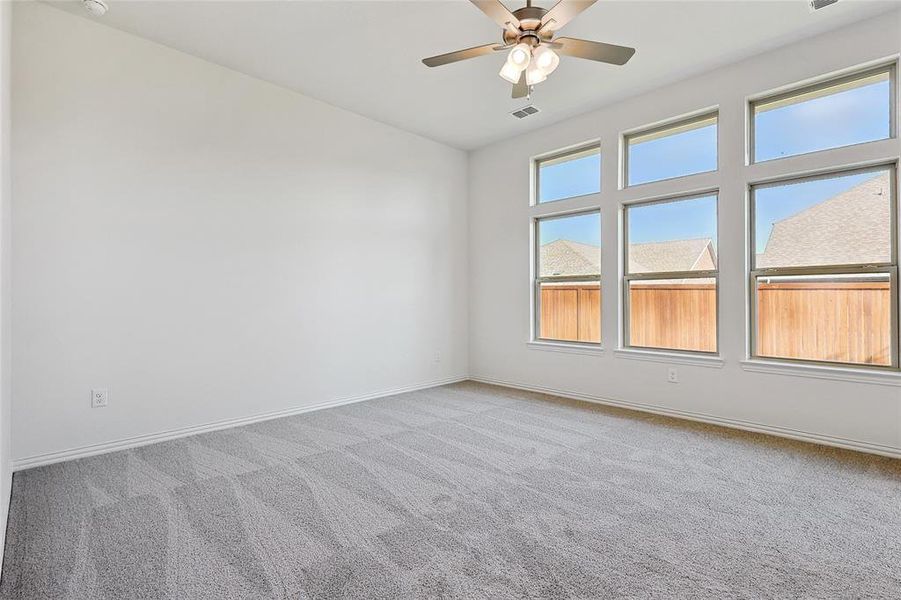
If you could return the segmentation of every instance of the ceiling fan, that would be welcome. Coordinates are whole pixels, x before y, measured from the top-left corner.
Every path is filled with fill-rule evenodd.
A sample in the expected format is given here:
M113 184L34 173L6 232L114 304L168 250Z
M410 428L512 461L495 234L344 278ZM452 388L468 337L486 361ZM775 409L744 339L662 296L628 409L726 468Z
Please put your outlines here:
M513 84L512 98L520 98L528 96L533 85L542 82L559 64L559 54L617 65L624 65L635 53L635 48L565 37L554 38L556 32L597 1L595 0L561 0L549 10L539 7L532 6L532 0L527 0L526 6L511 12L498 0L469 0L479 9L503 28L502 43L483 45L427 58L422 61L427 67L434 67L510 49L506 62L498 75Z

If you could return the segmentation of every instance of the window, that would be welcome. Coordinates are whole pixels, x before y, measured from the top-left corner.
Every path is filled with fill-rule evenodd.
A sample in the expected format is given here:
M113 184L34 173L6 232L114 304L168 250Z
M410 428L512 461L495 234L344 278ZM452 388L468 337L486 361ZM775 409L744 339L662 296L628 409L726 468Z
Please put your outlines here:
M608 270L606 287L601 280L601 212L605 219L621 207L622 288L619 356L719 366L720 323L728 336L745 340L749 362L760 359L757 370L806 371L798 363L814 363L818 374L827 366L857 369L854 378L894 381L901 372L901 209L898 197L897 117L897 63L859 68L855 73L764 95L730 108L749 110L748 120L729 120L729 170L718 170L718 107L622 134L619 171L622 187L601 186L601 150L597 142L532 160L532 235L531 339L597 346L602 340L601 314L603 294L616 279ZM747 205L734 194L726 197L730 240L744 235L747 260L745 271L748 321L719 322L718 190L739 183L747 192ZM751 180L761 169L743 164L741 154L753 162L768 161L759 180ZM825 150L809 159L777 160ZM581 200L550 204L579 196Z
M624 139L625 177L627 186L635 185L717 170L717 114L709 114L687 120L628 135Z
M880 167L752 186L752 268L751 272L752 356L760 357L875 366L897 366L897 264L895 171L894 167Z
M536 175L537 203L544 203L584 195L599 193L601 189L601 160L600 149L598 145L586 148L536 160Z
M713 353L717 352L717 284L718 280L717 237L717 195L656 201L629 205L625 208L625 279L624 286L625 326L624 339L627 346L635 347Z
M600 212L595 210L589 212L557 217L540 218L535 221L536 261L535 295L536 319L535 335L536 339L599 344L601 339L600 233Z
M888 138L892 136L892 124L893 68L884 67L877 70L854 75L752 102L751 106L754 161L764 161Z

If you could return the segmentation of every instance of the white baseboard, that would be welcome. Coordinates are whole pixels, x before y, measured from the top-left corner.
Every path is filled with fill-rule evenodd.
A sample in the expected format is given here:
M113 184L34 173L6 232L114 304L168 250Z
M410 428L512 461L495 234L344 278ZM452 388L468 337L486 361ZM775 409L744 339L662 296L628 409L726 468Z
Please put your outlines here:
M614 399L601 396L580 393L549 387L531 385L501 380L485 376L457 376L356 396L343 398L317 404L237 418L127 438L13 460L11 466L14 472L26 469L170 440L196 434L230 428L339 406L469 380L516 389L548 394L566 398L685 419L824 445L848 449L901 459L901 448L807 432L794 429L714 416L709 414L678 410L654 405Z
M895 458L901 458L901 448L808 432L795 429L715 416L703 413L672 409L655 405L626 401L546 387L499 380L484 376L470 376L473 381L521 390L541 393L593 403L612 406L717 425L823 445L831 446Z
M249 416L223 420L207 424L185 427L156 433L148 434L23 458L13 460L11 464L13 472L46 465L137 447L197 434L241 426L268 420L351 404L368 400L455 383L467 380L468 376L458 376L439 380L435 380L367 394L333 400L317 404Z

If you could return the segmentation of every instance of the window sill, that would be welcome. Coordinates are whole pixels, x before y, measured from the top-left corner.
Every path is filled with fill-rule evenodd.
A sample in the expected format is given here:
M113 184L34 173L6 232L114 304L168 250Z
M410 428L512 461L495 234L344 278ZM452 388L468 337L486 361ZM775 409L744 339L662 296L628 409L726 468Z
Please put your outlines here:
M712 368L722 368L724 364L724 360L720 357L715 355L704 355L663 351L641 350L626 348L614 350L614 354L619 358L623 358L633 360L641 360L674 364L682 364Z
M529 348L537 350L588 355L599 355L604 354L605 350L601 345L594 345L558 342L538 341L527 341Z
M805 364L794 364L772 361L753 359L747 359L740 362L744 371L812 378L901 387L901 372L893 371L880 371L860 368Z

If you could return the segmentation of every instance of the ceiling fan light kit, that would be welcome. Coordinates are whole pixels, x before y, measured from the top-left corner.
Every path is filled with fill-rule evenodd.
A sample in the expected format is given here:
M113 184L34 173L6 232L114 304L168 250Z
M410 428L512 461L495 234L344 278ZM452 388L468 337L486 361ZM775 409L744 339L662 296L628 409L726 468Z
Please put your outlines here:
M553 50L546 46L538 46L532 49L526 44L520 44L512 49L499 74L504 79L513 84L517 84L524 69L526 76L526 84L531 86L544 81L547 77L559 64L559 58Z
M499 73L500 77L514 84L518 82L521 77L521 73L531 64L531 48L526 44L517 44L510 52L506 60Z
M549 10L532 6L529 0L526 6L511 12L498 0L469 0L502 28L502 44L489 44L422 59L427 67L434 67L509 49L507 59L499 72L500 77L513 84L513 98L521 98L529 95L532 86L544 81L559 66L559 54L616 65L624 65L634 54L636 49L627 47L566 37L554 38L555 33L575 17L593 4L597 0L561 0Z

